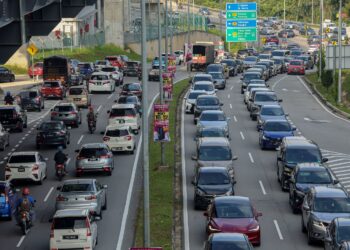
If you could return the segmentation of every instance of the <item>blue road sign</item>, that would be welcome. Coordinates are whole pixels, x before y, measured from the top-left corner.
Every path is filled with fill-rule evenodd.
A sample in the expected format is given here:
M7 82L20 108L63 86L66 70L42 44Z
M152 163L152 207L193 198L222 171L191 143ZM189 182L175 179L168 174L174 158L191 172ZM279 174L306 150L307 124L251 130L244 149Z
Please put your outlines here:
M257 9L257 3L255 2L247 2L243 3L243 2L241 3L226 3L226 11L256 11Z
M257 23L256 19L254 20L227 20L226 23L226 27L229 28L236 28L243 27L241 28L250 27L257 27Z

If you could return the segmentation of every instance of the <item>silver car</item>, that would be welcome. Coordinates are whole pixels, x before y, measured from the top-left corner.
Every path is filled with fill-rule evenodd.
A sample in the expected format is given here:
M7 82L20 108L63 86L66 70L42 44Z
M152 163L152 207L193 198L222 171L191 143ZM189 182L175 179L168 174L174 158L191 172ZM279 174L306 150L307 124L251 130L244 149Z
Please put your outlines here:
M190 113L193 114L194 112L194 108L197 97L201 95L205 95L206 93L206 91L204 90L190 90L190 91L186 97L185 96L186 104L186 113Z
M65 103L62 103L58 104L52 109L51 110L51 120L54 121L63 121L67 126L71 125L77 127L81 124L82 120L82 116L79 108L73 103L67 103L69 102Z
M225 131L225 135L228 139L230 137L229 132L229 122L230 118L226 117L225 113L221 110L206 110L201 113L201 114L197 122L197 135L204 128L210 127L221 128Z
M76 158L76 175L77 177L81 176L84 172L103 172L108 175L112 175L112 171L114 170L114 165L113 154L109 147L103 143L90 143L88 144L84 144L81 148L75 151L78 154Z
M64 181L63 185L56 188L59 192L56 198L56 202L55 207L56 211L64 209L87 209L95 215L102 216L102 210L105 210L107 207L107 185L102 185L95 179L73 179Z

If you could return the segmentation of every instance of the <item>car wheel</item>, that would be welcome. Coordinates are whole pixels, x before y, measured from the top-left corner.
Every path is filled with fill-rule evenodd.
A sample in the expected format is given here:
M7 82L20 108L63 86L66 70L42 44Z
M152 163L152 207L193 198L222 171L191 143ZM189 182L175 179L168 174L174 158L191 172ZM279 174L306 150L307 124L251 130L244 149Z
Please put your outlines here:
M103 206L102 207L103 210L107 210L107 199L105 196L105 202Z
M40 147L40 144L37 143L36 145L36 149L38 149L39 151Z
M42 173L39 180L37 183L38 185L42 185L43 183L43 178Z
M107 176L112 176L112 169L109 169L111 170L107 172Z
M135 151L135 145L132 151L130 151L130 154L133 155Z
M18 129L19 132L23 132L24 125L22 123Z
M291 205L291 206L293 214L298 214L299 210L296 205L295 203L295 199L293 198L291 198L291 203L290 201Z
M67 147L67 143L65 141L62 145L62 146L65 150Z
M281 176L280 171L278 165L277 168L277 176L278 182L281 182Z
M282 191L286 191L286 188L284 187L285 183L285 177L282 173L281 179L280 186L281 184L281 189Z
M307 235L307 240L309 245L310 245L314 244L315 240L314 239L311 235L312 231L310 228L310 226L308 226Z
M259 145L261 150L264 150L265 148L263 142L262 143L261 139L259 139Z
M2 145L0 149L2 151L4 151L6 147L6 141L3 141Z

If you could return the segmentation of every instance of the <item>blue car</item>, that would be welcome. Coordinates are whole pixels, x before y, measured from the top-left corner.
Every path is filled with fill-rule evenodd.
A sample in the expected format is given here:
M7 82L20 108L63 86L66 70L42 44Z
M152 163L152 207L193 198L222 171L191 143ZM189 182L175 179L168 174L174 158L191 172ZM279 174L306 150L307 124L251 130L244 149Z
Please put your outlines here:
M0 181L0 218L4 218L10 220L12 219L12 216L15 212L15 205L18 198L17 195L16 191L11 183L10 183L6 181Z
M78 64L79 72L80 74L84 76L84 79L89 79L92 74L94 71L94 67L93 63L87 62L82 62Z
M259 144L261 149L276 149L280 144L283 138L287 136L294 136L294 132L296 129L295 127L290 125L290 124L287 120L283 119L284 120L268 120L264 122L259 130Z
M160 65L159 61L159 57L155 57L152 62L152 69L158 69L159 67L159 63ZM165 68L165 59L166 58L162 57L162 67Z
M265 121L273 119L274 120L283 120L289 115L285 113L282 107L278 104L271 104L269 105L265 105L261 106L260 110L257 116L257 128L258 132L261 126Z

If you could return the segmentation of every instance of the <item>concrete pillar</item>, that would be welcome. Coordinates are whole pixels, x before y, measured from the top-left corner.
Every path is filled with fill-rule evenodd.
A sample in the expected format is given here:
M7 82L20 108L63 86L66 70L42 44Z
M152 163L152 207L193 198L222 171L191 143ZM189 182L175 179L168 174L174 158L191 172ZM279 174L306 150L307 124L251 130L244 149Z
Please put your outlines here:
M103 25L102 27L103 23L102 22L103 18L102 13L101 0L97 0L97 19L98 27L97 27L99 30L103 28Z
M104 3L104 21L105 39L107 44L110 43L114 44L123 48L124 48L124 15L123 0L105 0Z

